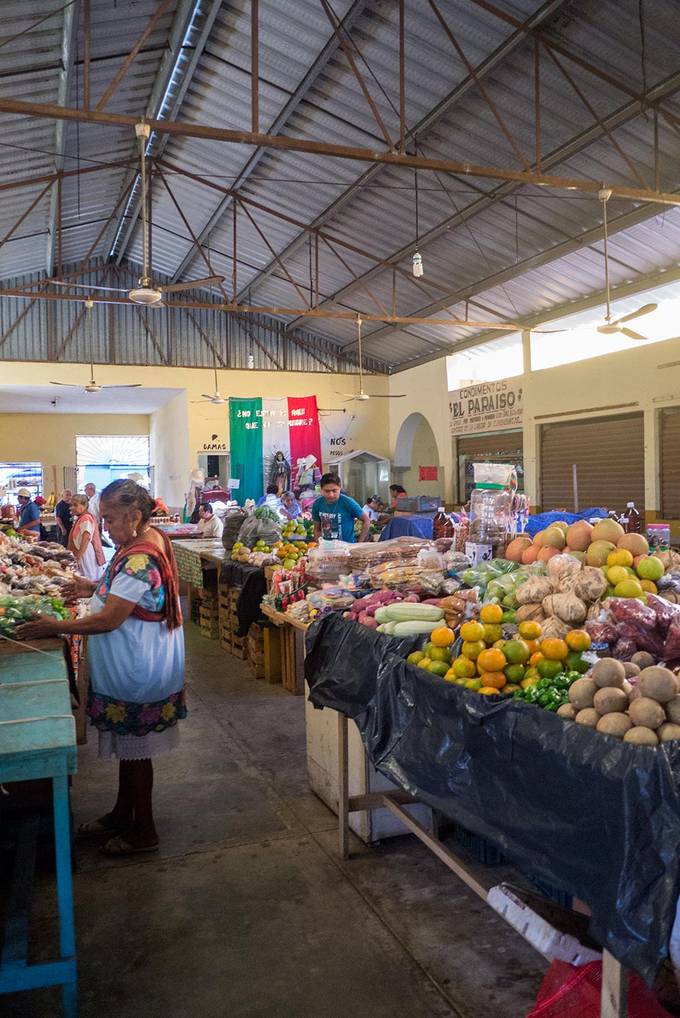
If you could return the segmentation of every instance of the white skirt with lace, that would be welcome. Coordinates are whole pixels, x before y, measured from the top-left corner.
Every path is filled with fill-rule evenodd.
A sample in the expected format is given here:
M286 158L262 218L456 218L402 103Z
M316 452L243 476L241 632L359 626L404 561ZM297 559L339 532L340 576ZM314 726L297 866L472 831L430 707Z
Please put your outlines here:
M169 751L177 747L180 739L179 726L176 724L159 732L151 732L143 736L127 735L120 735L110 731L98 731L98 756L103 759L117 758L121 760L140 760L149 759Z

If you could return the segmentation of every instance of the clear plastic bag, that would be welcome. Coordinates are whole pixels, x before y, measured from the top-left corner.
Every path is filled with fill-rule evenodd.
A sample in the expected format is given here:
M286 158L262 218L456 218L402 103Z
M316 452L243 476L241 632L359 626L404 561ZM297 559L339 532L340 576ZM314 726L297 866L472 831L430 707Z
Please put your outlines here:
M426 570L443 570L445 566L445 558L434 546L428 545L420 550L416 558L416 562L418 566Z
M350 551L352 545L339 541L327 541L321 540L316 548L311 549L308 554L307 574L314 580L333 583L337 582L340 576L346 574L350 571Z
M243 523L239 531L238 537L238 541L250 548L254 547L258 540L263 540L265 544L271 546L275 543L281 540L281 524L275 522L271 519L260 519L253 514L249 514Z

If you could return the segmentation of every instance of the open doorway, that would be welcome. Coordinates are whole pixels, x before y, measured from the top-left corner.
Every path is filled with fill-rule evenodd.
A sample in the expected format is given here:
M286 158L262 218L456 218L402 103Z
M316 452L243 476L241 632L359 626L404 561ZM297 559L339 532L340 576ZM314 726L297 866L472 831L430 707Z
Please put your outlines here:
M153 472L149 462L149 435L115 435L93 436L76 436L76 456L78 488L82 492L86 483L93 483L99 492L115 479L132 477L139 483L152 490Z

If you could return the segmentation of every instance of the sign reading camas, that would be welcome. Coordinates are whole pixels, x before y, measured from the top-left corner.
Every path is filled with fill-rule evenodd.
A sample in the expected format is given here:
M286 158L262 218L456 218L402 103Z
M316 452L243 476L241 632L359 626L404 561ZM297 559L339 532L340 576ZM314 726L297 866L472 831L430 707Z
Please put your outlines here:
M497 431L512 428L521 427L523 416L523 386L521 378L500 380L493 382L477 383L449 392L449 411L451 434L455 436Z

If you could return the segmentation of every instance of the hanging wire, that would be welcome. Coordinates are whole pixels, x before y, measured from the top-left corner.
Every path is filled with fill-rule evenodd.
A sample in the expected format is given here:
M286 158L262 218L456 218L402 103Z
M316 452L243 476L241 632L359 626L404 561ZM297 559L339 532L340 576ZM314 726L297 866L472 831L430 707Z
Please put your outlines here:
M419 238L420 234L419 225L419 198L418 175L417 167L414 171L415 199L415 246L417 251L419 244Z
M638 0L638 14L640 34L640 52L641 68L642 90L644 96L646 96L647 90L646 50L646 34L645 23L644 0Z

